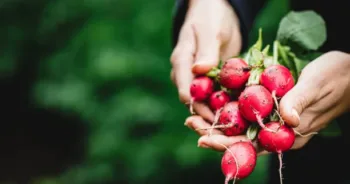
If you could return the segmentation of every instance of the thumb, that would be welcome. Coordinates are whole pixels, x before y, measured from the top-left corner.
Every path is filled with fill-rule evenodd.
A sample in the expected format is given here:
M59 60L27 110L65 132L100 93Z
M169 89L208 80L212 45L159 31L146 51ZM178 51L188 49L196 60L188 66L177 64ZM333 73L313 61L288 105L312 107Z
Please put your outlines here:
M221 41L217 31L214 29L196 29L193 25L194 32L196 33L197 49L195 55L195 60L194 64L192 68L192 72L199 75L204 74L208 72L214 67L218 65L220 57L220 51Z
M305 109L315 101L318 89L316 91L313 87L312 89L312 84L303 82L304 81L299 81L290 91L283 96L280 102L280 113L282 117L286 124L292 127L297 127L300 123L300 116Z

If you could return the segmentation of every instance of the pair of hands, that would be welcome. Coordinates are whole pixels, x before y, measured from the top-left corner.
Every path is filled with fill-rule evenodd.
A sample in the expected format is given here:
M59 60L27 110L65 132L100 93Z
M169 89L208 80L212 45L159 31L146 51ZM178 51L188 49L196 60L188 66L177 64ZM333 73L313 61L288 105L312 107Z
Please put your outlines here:
M241 38L239 21L232 7L228 4L227 0L220 0L216 1L208 0L190 0L189 7L185 21L179 35L178 42L171 56L172 69L171 74L171 78L177 87L181 103L188 103L190 100L190 85L195 75L206 74L212 67L217 65L220 59L225 60L233 56L237 56L241 49ZM324 128L334 119L343 113L349 111L350 103L350 55L339 51L332 51L324 54L306 66L302 72L295 87L286 94L280 101L280 113L287 124L293 127L302 134L307 134L313 132L317 132ZM207 130L195 130L201 128L209 128L214 119L214 115L210 108L204 104L196 101L193 106L194 110L198 115L191 116L186 119L185 125L194 130L200 135L198 142L198 146L205 148L211 148L218 151L224 151L226 148L216 143L218 142L227 146L241 140L248 140L244 135L228 137L218 130L213 130L213 135L209 138ZM313 136L302 137L298 135L292 149L298 149L304 146ZM266 151L259 151L259 155L267 153Z

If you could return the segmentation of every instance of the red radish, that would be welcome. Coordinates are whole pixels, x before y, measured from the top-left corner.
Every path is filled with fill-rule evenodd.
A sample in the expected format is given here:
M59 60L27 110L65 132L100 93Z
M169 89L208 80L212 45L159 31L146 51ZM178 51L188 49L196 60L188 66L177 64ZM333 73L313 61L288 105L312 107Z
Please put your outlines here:
M203 101L207 99L212 93L214 89L214 81L210 78L206 76L201 76L197 77L193 80L191 85L190 88L191 99L190 104L190 110L193 115L193 110L192 106L194 101Z
M239 89L243 87L246 82L247 82L250 75L250 71L248 70L249 66L243 59L239 58L231 58L224 63L219 74L219 82L222 86L227 88L230 89Z
M212 93L211 96L209 98L209 105L210 107L215 113L214 121L212 125L212 129L214 128L217 122L223 107L224 107L225 103L226 104L230 101L230 97L228 93L226 91L222 90ZM210 134L211 136L212 131L211 129Z
M272 94L272 96L278 109L278 105L277 98L283 97L288 91L294 87L294 80L292 74L287 67L277 64L279 65L272 65L266 68L261 75L260 80L260 84L267 88Z
M294 143L295 139L295 135L294 130L290 127L286 125L282 125L280 124L282 123L274 121L276 122L270 122L265 124L266 127L271 129L275 131L276 132L272 132L264 130L260 130L258 136L259 143L260 143L263 148L270 152L280 153L286 151L290 149Z
M209 104L212 110L215 112L223 107L224 107L224 105L230 101L230 97L228 93L226 91L220 90L221 91L217 91L211 94L209 98Z
M242 142L237 142L230 146L225 152L222 158L221 165L222 171L226 178L225 180L225 184L228 184L229 180L243 179L249 176L253 171L256 165L257 158L257 154L255 149L252 144L253 143L248 142L240 141Z
M245 119L252 122L257 122L262 128L266 128L264 124L263 123L263 119L267 117L272 112L273 108L273 100L270 92L264 87L260 85L252 85L247 87L246 87L239 97L238 101L239 105L239 110Z
M295 135L294 130L290 127L284 124L283 125L279 122L274 121L266 124L265 126L270 129L274 131L275 132L272 132L264 130L260 130L258 134L258 140L260 145L266 150L270 152L273 152L278 154L278 156L280 164L279 170L280 176L280 183L282 184L282 152L289 150L293 145L295 141Z
M220 114L219 120L219 124L218 128L221 125L223 133L228 136L233 136L241 134L246 131L249 126L249 125L248 121L244 119L240 112L239 113L238 103L237 101L233 101L226 104Z

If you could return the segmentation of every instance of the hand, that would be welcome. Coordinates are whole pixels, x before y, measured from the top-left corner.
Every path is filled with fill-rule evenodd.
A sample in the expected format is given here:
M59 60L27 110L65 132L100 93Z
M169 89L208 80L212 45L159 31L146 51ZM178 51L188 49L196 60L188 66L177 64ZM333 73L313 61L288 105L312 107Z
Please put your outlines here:
M187 104L190 102L190 85L195 75L206 74L212 67L217 66L220 59L224 60L239 54L241 47L241 38L238 19L231 6L229 5L227 0L189 0L189 7L186 18L179 35L178 42L171 56L172 69L171 74L171 78L178 88L179 97L181 102ZM195 102L193 106L195 112L203 117L208 121L213 121L214 116L211 110L205 105L201 103Z
M333 51L324 54L306 66L303 70L295 87L288 92L280 101L280 113L285 122L292 127L296 127L295 130L304 135L314 132L318 132L324 128L334 119L343 113L349 111L350 103L350 55L342 52ZM215 134L209 138L206 131L201 130L197 132L202 136L198 142L199 146L206 148L212 148L219 151L224 151L225 148L216 143L213 139L222 144L228 146L240 140L246 140L246 136L240 136L228 137L223 135L216 129ZM200 128L211 127L201 117L194 116L187 119L187 124L191 124L191 127ZM312 135L304 137L297 136L292 149L298 149L303 147L312 137ZM259 151L259 155L267 153L266 151Z

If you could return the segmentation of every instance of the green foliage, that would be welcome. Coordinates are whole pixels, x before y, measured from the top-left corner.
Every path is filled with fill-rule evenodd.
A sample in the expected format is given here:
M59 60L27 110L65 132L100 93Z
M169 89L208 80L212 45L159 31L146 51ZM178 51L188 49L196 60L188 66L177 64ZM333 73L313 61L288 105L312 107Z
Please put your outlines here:
M307 10L308 11L302 11L298 12L292 11L285 16L281 21L278 31L277 35L277 39L283 44L287 44L292 41L296 43L303 48L307 50L317 50L326 40L326 27L325 22L322 17L315 12Z

